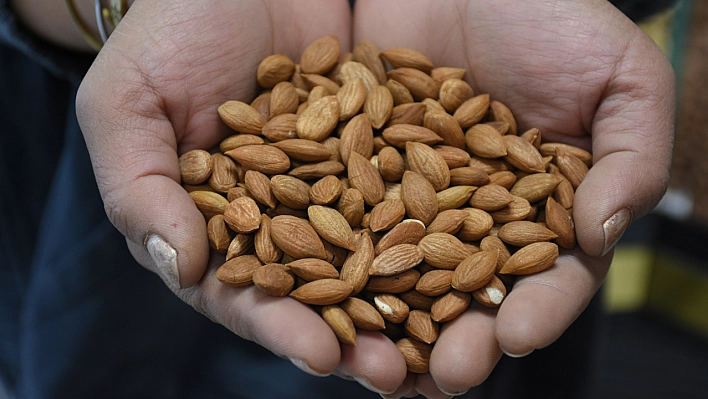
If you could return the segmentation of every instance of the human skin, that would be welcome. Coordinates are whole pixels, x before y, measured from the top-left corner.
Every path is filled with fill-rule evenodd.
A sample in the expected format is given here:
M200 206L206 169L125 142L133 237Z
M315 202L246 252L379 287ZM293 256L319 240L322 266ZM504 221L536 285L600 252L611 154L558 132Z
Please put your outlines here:
M461 393L484 381L504 352L519 356L552 344L581 313L602 283L612 257L612 245L627 225L652 209L666 189L673 137L674 79L670 65L649 39L622 14L605 1L544 1L534 2L453 0L444 2L359 0L352 16L346 1L279 1L237 2L168 0L156 2L137 1L99 55L81 85L76 106L108 217L125 236L131 252L142 265L158 274L182 300L241 337L252 340L315 375L336 374L355 379L369 388L396 397L420 392L431 399ZM430 374L410 375L394 344L380 333L360 333L357 346L340 345L324 321L308 307L288 298L270 298L256 289L227 287L212 276L223 257L209 254L205 221L181 186L177 156L193 148L211 148L230 132L217 117L216 107L230 99L249 101L256 93L255 71L261 59L272 53L283 53L296 61L307 43L330 33L339 37L343 52L363 38L373 42L381 49L410 46L428 55L435 65L466 67L467 80L478 93L489 93L513 109L521 130L538 127L546 141L564 141L593 151L594 165L575 195L574 215L580 248L562 253L555 266L537 275L519 278L498 312L474 307L443 328L431 358Z

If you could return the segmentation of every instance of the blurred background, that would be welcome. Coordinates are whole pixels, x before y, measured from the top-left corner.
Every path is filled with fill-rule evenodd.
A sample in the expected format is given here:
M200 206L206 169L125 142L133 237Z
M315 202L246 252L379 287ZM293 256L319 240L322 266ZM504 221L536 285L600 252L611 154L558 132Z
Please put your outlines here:
M708 0L655 1L651 6L645 1L613 1L614 4L634 20L662 49L672 62L677 76L678 104L675 147L670 189L654 212L633 224L617 246L614 260L601 294L606 311L598 339L593 398L708 398L708 177L708 51Z

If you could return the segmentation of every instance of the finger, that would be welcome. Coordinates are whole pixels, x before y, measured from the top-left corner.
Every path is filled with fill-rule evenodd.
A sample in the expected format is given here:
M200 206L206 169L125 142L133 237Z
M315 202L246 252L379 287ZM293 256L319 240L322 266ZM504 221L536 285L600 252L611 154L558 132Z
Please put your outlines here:
M394 392L386 394L381 394L382 397L386 399L397 399L403 397L414 397L418 395L418 393L415 388L416 374L408 372L404 380L400 385Z
M485 381L501 357L501 352L497 341L495 327L496 311L473 304L468 310L453 320L444 324L439 338L434 347L430 361L430 374L434 380L436 388L448 395L459 395ZM420 391L424 389L429 392L429 388L420 388L417 381L416 388Z
M390 394L397 391L405 381L407 373L405 362L400 352L392 341L379 332L367 331L358 329L356 339L356 345L341 344L342 361L335 374L347 379L354 379L366 388L374 392Z
M276 50L297 43L295 52L301 51L307 43L325 34L339 34L343 39L344 45L348 45L348 7L344 1L323 3L313 1L278 3L278 10L297 9L297 13L275 20L265 2L198 2L180 8L169 2L140 2L132 7L130 17L123 21L88 73L80 88L77 100L77 110L108 217L129 240L143 247L143 251L151 256L161 277L173 288L191 286L201 279L209 256L206 235L206 223L189 196L180 186L178 155L191 148L212 148L226 133L225 125L218 119L216 107L228 99L245 100L256 92L255 71L259 61ZM321 30L307 16L311 10L330 14L327 22Z
M660 200L668 184L673 141L675 97L675 85L673 72L667 60L647 36L639 34L619 63L597 110L592 126L594 164L577 191L573 210L579 243L585 252L595 256L604 255L614 246L630 223L649 212Z
M526 355L537 349L546 347L559 338L563 333L584 310L601 285L610 263L612 254L599 258L587 256L578 248L572 251L564 251L552 267L542 272L532 275L519 277L510 293L504 300L497 314L495 329L496 337L502 350L508 354L517 357Z

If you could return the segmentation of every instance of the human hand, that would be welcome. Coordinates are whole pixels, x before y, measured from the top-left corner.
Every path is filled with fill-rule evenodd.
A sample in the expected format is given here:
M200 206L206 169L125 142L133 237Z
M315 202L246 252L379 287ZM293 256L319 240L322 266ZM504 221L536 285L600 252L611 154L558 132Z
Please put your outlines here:
M534 275L519 278L497 313L473 306L454 321L445 324L430 358L430 374L408 376L391 398L420 392L431 399L464 392L485 380L503 353L521 356L549 345L557 339L585 308L602 283L612 259L612 248L630 222L648 213L657 203L666 190L672 148L675 99L673 71L662 53L633 23L607 2L591 0L575 2L559 1L528 2L506 1L449 1L444 4L426 1L389 1L359 0L356 5L354 15L354 42L370 40L381 49L400 47L414 48L429 56L434 65L462 67L468 70L466 79L478 93L490 93L492 97L506 104L515 114L520 129L539 128L545 141L562 141L593 151L594 165L577 191L573 210L579 248L562 252L554 267Z
M395 390L406 376L405 364L395 345L381 334L360 333L357 347L340 348L336 337L320 316L309 307L289 298L271 298L255 288L233 288L220 283L214 275L220 256L210 257L204 218L180 184L178 155L195 148L212 148L230 133L218 117L217 107L228 100L250 101L257 92L255 72L262 58L274 53L283 53L296 61L306 45L323 36L337 34L343 50L350 48L350 10L347 1L280 1L240 2L171 0L158 2L136 1L99 55L82 83L77 100L78 117L87 142L97 180L108 217L123 234L134 257L145 267L159 275L182 300L243 338L254 341L312 374L320 375L333 373L357 379L365 386L387 392Z

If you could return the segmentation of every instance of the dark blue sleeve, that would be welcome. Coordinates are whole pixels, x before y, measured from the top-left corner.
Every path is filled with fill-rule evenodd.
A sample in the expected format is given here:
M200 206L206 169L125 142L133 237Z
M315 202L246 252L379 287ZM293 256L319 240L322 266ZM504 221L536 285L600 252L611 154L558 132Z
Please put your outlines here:
M57 76L76 82L81 79L93 60L94 54L80 52L62 48L46 41L36 35L21 22L14 13L8 0L0 0L0 44L15 48L29 57Z

